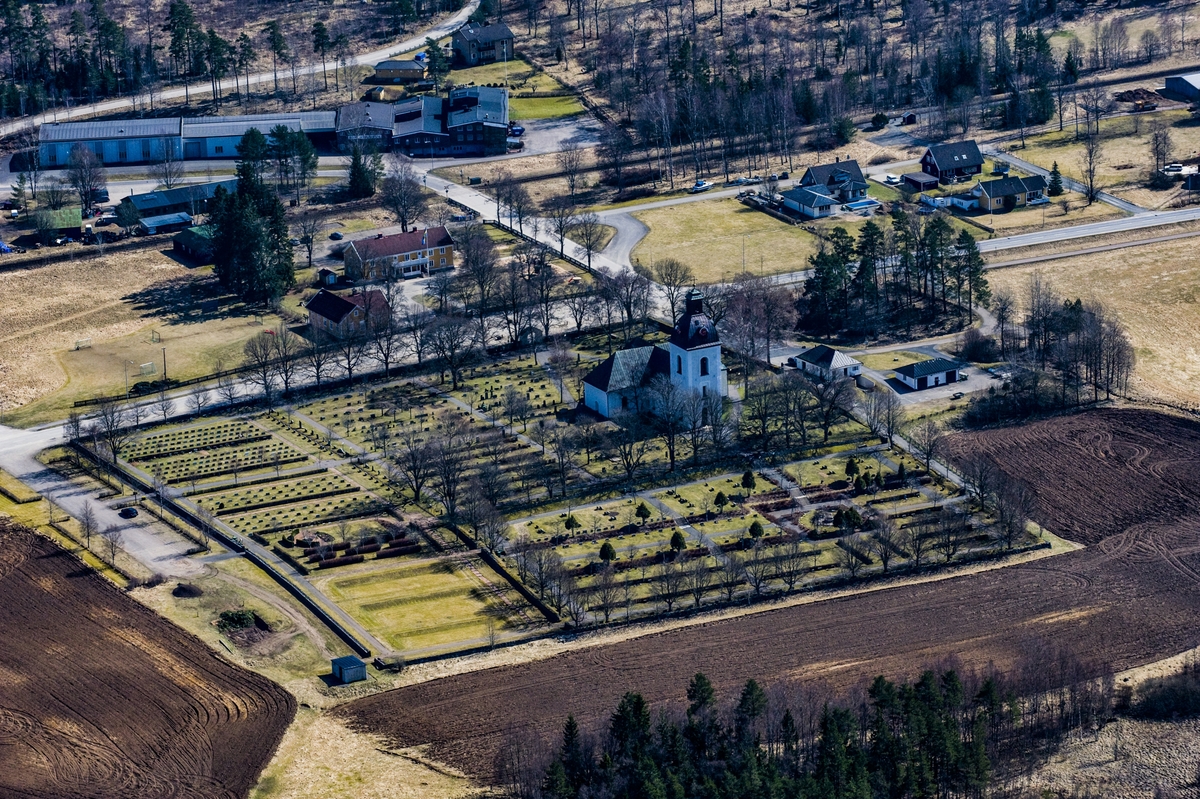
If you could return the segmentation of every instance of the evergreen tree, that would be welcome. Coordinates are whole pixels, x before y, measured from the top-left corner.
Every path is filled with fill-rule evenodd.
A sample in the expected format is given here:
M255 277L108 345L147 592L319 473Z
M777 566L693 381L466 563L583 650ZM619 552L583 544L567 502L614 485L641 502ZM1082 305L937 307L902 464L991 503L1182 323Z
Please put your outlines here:
M1056 197L1062 195L1064 191L1062 176L1056 161L1052 163L1047 192L1048 196Z
M371 166L367 161L359 145L355 143L352 150L351 161L349 168L349 182L348 187L349 195L354 199L363 199L371 196L375 193L377 176Z

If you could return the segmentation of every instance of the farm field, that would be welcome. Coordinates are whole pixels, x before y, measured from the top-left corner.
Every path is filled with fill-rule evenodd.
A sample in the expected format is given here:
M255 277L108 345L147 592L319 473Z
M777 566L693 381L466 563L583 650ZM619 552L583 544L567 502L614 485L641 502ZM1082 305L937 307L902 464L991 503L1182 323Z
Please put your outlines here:
M140 250L132 252L116 252L84 262L66 262L6 273L9 287L24 299L6 310L4 330L0 331L0 403L4 407L6 424L27 425L64 418L75 400L103 393L120 393L124 390L125 360L134 362L129 375L131 385L139 379L139 364L154 363L156 380L162 375L162 348L166 346L168 376L180 379L211 373L217 359L232 363L238 360L245 341L264 328L256 325L257 317L237 313L217 315L199 313L198 300L220 295L207 269L188 269L158 250ZM75 350L76 342L91 339L90 347ZM273 326L278 319L267 315L262 323ZM153 330L159 334L161 342L151 341Z
M257 780L296 711L295 699L272 682L218 658L201 641L183 632L152 611L121 595L100 577L82 570L78 561L26 529L6 522L0 529L0 626L6 645L0 656L0 671L8 689L0 700L0 794L33 797L122 797L153 794L188 797L245 795Z
M493 755L510 734L554 734L570 712L588 729L603 723L623 691L638 690L657 706L680 706L682 688L693 672L704 671L724 695L751 677L770 683L816 681L843 688L878 674L911 676L924 665L953 654L964 668L1003 667L1030 646L1068 646L1081 660L1107 660L1116 670L1152 661L1195 646L1196 585L1200 582L1200 518L1191 499L1200 488L1200 470L1195 469L1200 424L1145 411L1100 411L951 439L952 453L978 446L992 453L1002 468L1044 487L1035 520L1090 547L1050 559L918 585L902 586L677 630L537 662L442 679L356 701L337 711L355 726L385 735L395 746L430 744L430 755L486 778L492 776Z
M1172 138L1174 159L1193 159L1200 150L1200 126L1193 121L1186 110L1179 109L1105 119L1100 122L1101 153L1096 183L1102 189L1143 207L1156 210L1171 206L1181 196L1178 187L1161 191L1152 190L1144 186L1149 160L1149 140L1154 123L1166 125ZM1029 137L1025 148L1013 147L1013 155L1048 170L1056 160L1064 176L1080 179L1083 142L1075 139L1073 126L1069 125L1062 133L1056 131Z
M1119 316L1135 348L1137 361L1130 387L1134 396L1195 408L1200 406L1200 317L1196 302L1200 289L1200 267L1193 257L1196 243L1192 238L1061 259L1034 266L990 270L987 276L993 290L1008 288L1022 305L1030 276L1039 271L1043 279L1064 295L1102 301Z

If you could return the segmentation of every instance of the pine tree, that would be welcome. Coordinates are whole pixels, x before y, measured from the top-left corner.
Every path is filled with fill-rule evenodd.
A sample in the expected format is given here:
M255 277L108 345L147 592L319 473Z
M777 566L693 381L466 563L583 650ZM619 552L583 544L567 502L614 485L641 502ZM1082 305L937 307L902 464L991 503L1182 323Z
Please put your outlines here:
M349 180L348 189L350 196L354 199L362 199L372 196L375 192L375 175L358 144L354 144L352 151L352 157L349 169Z
M1049 196L1056 197L1062 195L1064 190L1062 176L1056 161L1053 162L1047 192Z

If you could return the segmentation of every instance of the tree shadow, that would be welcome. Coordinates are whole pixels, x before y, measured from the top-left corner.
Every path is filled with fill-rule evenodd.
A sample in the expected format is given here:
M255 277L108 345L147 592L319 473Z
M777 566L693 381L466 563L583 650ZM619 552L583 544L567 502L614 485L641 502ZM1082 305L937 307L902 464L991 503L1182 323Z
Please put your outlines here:
M254 317L260 313L259 309L246 305L225 290L216 278L211 276L187 275L158 282L122 297L129 304L144 318L160 321L168 325L196 324L219 319Z

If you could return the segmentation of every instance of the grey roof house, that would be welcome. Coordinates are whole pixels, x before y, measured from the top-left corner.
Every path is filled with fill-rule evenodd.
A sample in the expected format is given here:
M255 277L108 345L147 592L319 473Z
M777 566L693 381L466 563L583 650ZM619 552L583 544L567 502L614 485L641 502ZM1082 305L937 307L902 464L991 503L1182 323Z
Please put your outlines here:
M859 166L854 159L810 167L802 177L799 186L807 188L823 187L828 190L828 194L842 203L846 203L865 198L867 194L868 186Z
M905 385L914 390L922 390L937 386L951 384L958 381L961 368L959 364L942 358L936 358L902 366L894 370L897 379Z
M794 357L797 368L804 372L818 375L824 379L831 379L835 377L856 377L861 373L862 363L827 345L817 345Z
M495 23L483 26L468 22L453 33L452 43L455 59L459 63L471 66L513 59L513 32L503 23Z
M960 142L932 145L927 149L920 161L922 172L938 178L941 183L951 183L981 173L984 159L974 139Z

